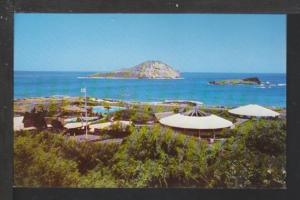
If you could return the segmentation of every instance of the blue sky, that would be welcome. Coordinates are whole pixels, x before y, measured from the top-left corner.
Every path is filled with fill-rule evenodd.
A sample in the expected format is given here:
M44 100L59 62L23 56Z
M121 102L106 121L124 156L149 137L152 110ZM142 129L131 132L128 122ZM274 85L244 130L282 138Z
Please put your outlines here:
M14 69L29 71L109 71L121 68L133 66L147 60L160 60L172 66L182 72L222 72L285 73L286 69L286 15L268 15L212 14L15 14Z

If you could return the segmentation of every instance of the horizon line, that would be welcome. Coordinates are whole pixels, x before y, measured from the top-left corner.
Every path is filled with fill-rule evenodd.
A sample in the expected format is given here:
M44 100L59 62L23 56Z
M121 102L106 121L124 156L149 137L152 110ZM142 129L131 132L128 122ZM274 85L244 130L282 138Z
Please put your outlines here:
M15 72L88 72L92 73L105 72L111 72L109 71L92 71L86 70L88 71L76 70L45 70L46 71L40 70L12 70ZM286 72L221 72L223 71L215 72L199 71L186 71L184 72L179 72L182 73L232 73L236 74L239 73L256 74L286 74Z

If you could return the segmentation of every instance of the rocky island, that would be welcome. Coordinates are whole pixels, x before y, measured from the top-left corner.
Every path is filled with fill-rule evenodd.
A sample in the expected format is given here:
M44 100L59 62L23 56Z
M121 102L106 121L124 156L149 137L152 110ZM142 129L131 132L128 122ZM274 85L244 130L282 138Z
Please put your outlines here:
M216 85L236 85L240 84L255 85L259 85L261 84L261 80L260 82L259 78L255 77L248 77L250 78L238 79L221 80L217 81L210 81L209 84Z
M133 67L122 69L114 72L98 73L93 74L88 76L88 78L126 78L131 79L129 78L146 79L176 79L180 78L180 73L174 69L170 66L160 61L147 61Z

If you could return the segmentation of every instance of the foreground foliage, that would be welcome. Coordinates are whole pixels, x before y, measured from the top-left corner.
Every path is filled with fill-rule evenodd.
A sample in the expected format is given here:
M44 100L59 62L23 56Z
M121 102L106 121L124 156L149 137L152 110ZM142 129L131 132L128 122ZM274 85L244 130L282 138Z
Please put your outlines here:
M15 132L14 151L14 177L15 185L22 186L106 187L193 187L214 188L218 187L233 188L240 188L285 187L285 180L286 176L285 169L285 143L286 133L285 120L251 120L230 132L232 136L227 138L225 142L219 141L210 146L206 141L175 133L171 130L155 125L152 129L142 128L131 128L129 136L123 140L122 145L111 143L79 143L71 140L61 135L48 132Z

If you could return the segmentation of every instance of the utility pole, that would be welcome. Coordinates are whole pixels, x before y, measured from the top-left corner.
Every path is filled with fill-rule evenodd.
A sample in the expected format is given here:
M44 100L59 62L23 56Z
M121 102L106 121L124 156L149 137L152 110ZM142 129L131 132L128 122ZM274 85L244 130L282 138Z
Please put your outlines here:
M86 140L88 136L87 135L88 132L87 127L87 94L86 96L87 91L86 88L81 88L81 92L84 93L85 93L85 124L86 122L85 127L85 134Z

